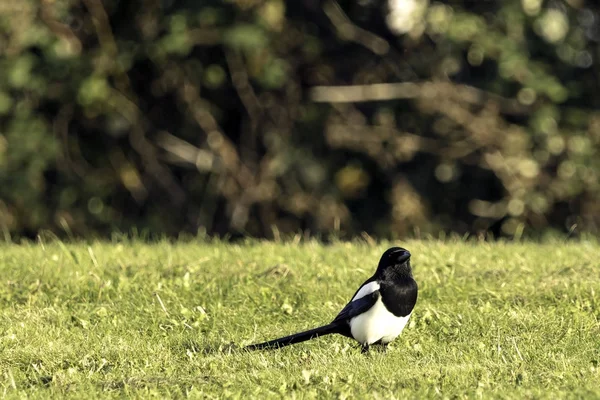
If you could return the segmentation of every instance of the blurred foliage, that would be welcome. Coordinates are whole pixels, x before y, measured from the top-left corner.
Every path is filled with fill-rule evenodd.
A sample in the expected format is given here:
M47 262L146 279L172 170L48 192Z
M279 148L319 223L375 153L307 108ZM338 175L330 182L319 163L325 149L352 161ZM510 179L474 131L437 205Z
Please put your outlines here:
M595 2L525 0L436 2L423 0L357 1L207 0L200 2L185 0L3 0L0 4L0 228L5 236L35 236L41 228L80 236L136 228L167 234L203 231L213 234L249 234L267 238L291 232L369 234L387 237L429 232L490 233L506 236L536 234L550 230L598 233L600 225L600 109L599 70L600 12Z

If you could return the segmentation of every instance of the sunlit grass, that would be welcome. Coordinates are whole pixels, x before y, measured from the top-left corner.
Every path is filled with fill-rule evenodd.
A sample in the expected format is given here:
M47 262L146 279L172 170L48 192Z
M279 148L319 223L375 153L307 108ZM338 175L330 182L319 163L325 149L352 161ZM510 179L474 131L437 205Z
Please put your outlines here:
M496 397L511 398L600 397L600 247L596 242L500 243L413 241L400 243L413 253L414 275L420 286L419 300L409 326L386 353L361 354L354 341L340 336L329 336L275 351L244 352L233 347L269 339L329 322L366 278L372 275L380 255L389 245L296 243L251 243L234 245L218 242L142 243L133 241L120 243L0 245L0 396L145 397L149 395L207 397L350 397Z

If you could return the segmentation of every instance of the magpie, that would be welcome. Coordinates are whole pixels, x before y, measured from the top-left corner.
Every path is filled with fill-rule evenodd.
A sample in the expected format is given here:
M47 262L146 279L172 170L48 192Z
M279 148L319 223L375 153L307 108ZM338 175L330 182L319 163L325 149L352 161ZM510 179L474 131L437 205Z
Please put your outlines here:
M384 348L402 332L408 321L417 300L418 285L413 278L410 262L411 253L407 250L399 247L392 247L383 253L375 273L358 288L351 300L341 311L331 323L320 327L262 343L248 345L244 349L251 350L256 350L282 347L330 334L339 334L356 340L362 346L362 352L367 352L371 344L382 344Z

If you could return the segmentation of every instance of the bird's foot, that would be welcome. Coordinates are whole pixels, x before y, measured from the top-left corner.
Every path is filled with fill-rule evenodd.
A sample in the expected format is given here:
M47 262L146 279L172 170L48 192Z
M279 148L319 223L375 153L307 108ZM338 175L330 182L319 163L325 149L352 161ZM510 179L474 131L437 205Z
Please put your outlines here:
M367 343L368 344L363 344L361 349L361 353L364 354L369 352L369 344Z

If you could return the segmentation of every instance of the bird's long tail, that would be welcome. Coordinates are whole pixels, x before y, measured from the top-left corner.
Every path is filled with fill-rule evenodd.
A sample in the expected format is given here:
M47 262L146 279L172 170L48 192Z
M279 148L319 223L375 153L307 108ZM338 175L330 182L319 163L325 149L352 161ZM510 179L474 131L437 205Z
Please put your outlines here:
M336 323L332 323L327 325L291 335L265 342L246 346L245 349L249 350L272 349L282 347L309 340L318 337L339 332L339 325Z

